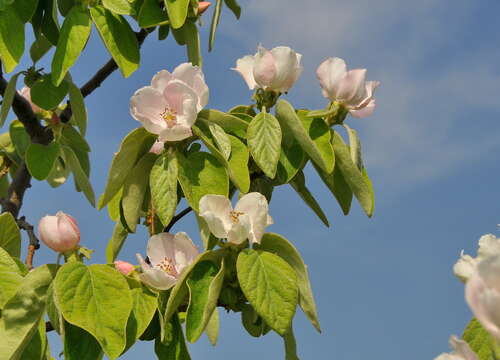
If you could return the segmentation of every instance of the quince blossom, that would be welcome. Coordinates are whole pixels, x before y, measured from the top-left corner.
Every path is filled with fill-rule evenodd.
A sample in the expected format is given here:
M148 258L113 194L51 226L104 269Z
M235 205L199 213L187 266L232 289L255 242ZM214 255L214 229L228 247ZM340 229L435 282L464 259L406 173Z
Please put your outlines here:
M177 141L182 140L192 135L191 127L195 122L198 114L208 102L209 90L205 82L201 69L189 63L182 63L171 73L166 70L159 71L152 79L151 84L136 91L130 101L130 114L144 126L147 131L159 135L159 140L163 142L168 141Z
M165 290L174 286L182 272L185 269L194 261L199 254L199 251L187 234L182 231L174 235L167 233L162 233L154 235L149 239L147 247L147 254L149 262L144 261L140 254L136 254L137 258L142 269L142 273L140 275L140 279L146 284L160 290Z
M302 55L297 53L289 47L281 46L268 50L263 47L259 46L257 52L254 56L248 55L237 60L236 67L231 69L238 72L246 82L250 90L257 88L279 92L287 92L294 84L302 72L303 68L300 62Z
M114 262L115 268L116 269L121 273L126 276L130 275L134 270L134 265L131 264L131 263L124 261L118 260Z
M479 262L486 258L490 256L500 255L500 239L492 234L487 234L482 236L479 240L479 247L476 258L471 257L470 255L464 254L463 249L459 259L453 267L454 274L462 281L465 283L474 272Z
M317 70L317 77L322 88L322 94L332 102L337 102L346 107L353 116L359 118L363 118L371 115L375 108L375 100L373 97L374 90L379 86L380 82L376 81L365 81L367 69L355 69L348 71L345 61L339 58L329 58L320 64Z
M50 248L55 251L61 253L67 252L76 249L80 241L80 230L77 221L71 216L61 211L58 211L55 216L45 215L39 222L38 229L41 240Z
M210 230L216 237L225 238L231 243L240 244L248 238L251 243L260 243L262 237L264 233L265 228L273 223L272 219L268 214L269 209L267 199L261 194L257 192L245 194L238 202L233 210L230 200L226 197L221 195L206 195L201 198L199 206L199 214L206 222Z
M450 347L454 350L450 353L444 353L435 358L435 360L479 360L477 356L465 341L457 338L456 336L452 336L449 341Z

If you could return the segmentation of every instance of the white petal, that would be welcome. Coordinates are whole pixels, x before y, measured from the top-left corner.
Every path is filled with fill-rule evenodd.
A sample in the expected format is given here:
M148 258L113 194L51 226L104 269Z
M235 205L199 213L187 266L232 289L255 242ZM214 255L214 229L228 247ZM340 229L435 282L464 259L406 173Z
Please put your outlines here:
M366 88L365 83L366 73L366 69L355 69L347 72L340 82L337 95L337 100L341 102L350 107L355 107L359 106L362 101L366 98Z
M182 81L190 87L197 94L198 98L197 107L199 112L203 107L207 105L208 101L209 91L208 87L205 82L204 75L200 68L198 66L194 66L190 63L183 63L176 68L173 73L173 77Z
M232 222L230 216L230 212L232 211L232 207L230 201L227 197L220 195L206 195L201 198L199 205L199 214L206 222L213 235L220 238L226 238L232 226Z
M450 337L449 343L451 348L454 349L454 352L461 357L466 360L477 360L478 358L477 356L472 350L469 346L467 342L461 339L459 339L455 336L454 335Z
M253 192L245 195L239 200L235 208L235 211L244 213L249 216L251 227L250 231L252 244L254 242L259 243L265 231L265 229L268 225L268 213L269 211L267 199L261 194L257 192Z
M181 81L177 80L172 80L166 87L163 92L163 94L169 107L174 110L179 114L184 112L183 108L184 100L189 98L193 100L197 105L198 101L198 96L193 89Z
M175 256L174 247L174 235L167 233L161 233L154 235L148 240L147 249L147 254L152 265L155 266L159 263L166 258L173 260Z
M350 114L355 117L358 118L364 118L372 115L375 109L376 105L375 101L373 98L367 105L362 107L363 108L349 110Z
M244 242L248 238L251 231L251 223L250 218L247 214L243 214L238 217L238 222L232 225L227 237L228 242L236 244L240 244Z
M459 259L453 267L453 272L461 281L466 282L469 277L476 271L477 260L468 255L464 255L463 250Z
M199 251L190 238L185 232L178 232L174 237L173 241L175 261L175 265L176 269L179 274L188 266L194 261L199 254Z
M177 280L177 279L169 275L165 272L161 270L157 269L151 269L146 271L139 275L140 279L146 284L157 289L162 290L166 290L174 286Z
M196 122L198 113L196 100L190 97L186 97L183 102L182 109L183 109L182 113L177 116L177 123L180 124L190 127Z
M271 88L277 91L284 92L288 91L298 77L301 71L301 67L299 66L297 54L291 48L283 46L276 47L271 50L274 60L274 65L276 69L276 73L270 85Z
M169 82L174 78L172 74L166 70L161 70L161 71L154 75L151 82L151 86L160 92L163 93L163 91Z
M135 92L130 101L130 112L132 116L135 119L141 122L148 131L157 134L162 127L164 122L160 114L164 111L167 104L166 100L161 92L151 87L143 87Z
M485 258L489 256L500 255L500 240L495 235L491 234L486 234L481 237L479 241L478 258L481 259Z
M243 78L247 84L250 90L253 90L257 85L254 78L253 71L255 61L254 56L248 55L244 57L237 60L236 64L236 68L231 68L238 72Z
M171 128L166 128L159 133L159 140L163 142L170 142L179 141L187 138L191 136L192 134L191 128L187 126L181 125L176 125Z
M344 60L339 58L328 58L320 64L316 72L319 81L323 91L323 95L333 101L337 100L337 95L340 82L346 74L347 70L346 64Z
M262 88L267 88L271 86L275 77L277 72L277 68L275 64L275 60L273 54L268 50L260 46L259 46L257 54L254 57L255 60L253 70L253 76L258 86Z

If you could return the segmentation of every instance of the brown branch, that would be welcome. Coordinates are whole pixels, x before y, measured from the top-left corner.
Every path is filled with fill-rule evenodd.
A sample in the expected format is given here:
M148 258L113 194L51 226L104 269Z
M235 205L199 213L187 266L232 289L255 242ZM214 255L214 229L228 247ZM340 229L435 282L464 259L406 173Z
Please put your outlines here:
M34 232L33 227L30 223L27 222L25 216L21 216L17 221L19 228L24 230L28 233L29 241L28 253L26 259L26 264L29 270L33 268L33 258L36 250L40 248L40 243Z
M19 167L14 175L12 182L8 189L7 196L2 202L2 212L9 212L17 219L20 209L22 205L24 194L27 188L31 187L30 180L31 182L31 176L28 171L25 163L23 162Z
M176 222L183 218L186 215L190 213L193 209L190 207L188 207L173 217L169 224L165 227L163 231L165 232L169 232Z

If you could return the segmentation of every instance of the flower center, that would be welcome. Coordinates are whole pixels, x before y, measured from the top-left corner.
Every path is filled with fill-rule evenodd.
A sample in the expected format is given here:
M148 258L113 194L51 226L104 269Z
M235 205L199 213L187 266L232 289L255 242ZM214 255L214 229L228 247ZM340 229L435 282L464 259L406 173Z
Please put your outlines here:
M161 269L161 270L165 272L169 275L175 277L177 277L179 275L175 267L172 259L166 257L159 263L155 265Z
M177 113L175 110L167 106L164 110L164 111L159 114L166 123L168 128L171 128L176 125Z
M230 215L231 221L235 224L239 222L239 216L240 216L244 214L244 212L234 211L230 211Z

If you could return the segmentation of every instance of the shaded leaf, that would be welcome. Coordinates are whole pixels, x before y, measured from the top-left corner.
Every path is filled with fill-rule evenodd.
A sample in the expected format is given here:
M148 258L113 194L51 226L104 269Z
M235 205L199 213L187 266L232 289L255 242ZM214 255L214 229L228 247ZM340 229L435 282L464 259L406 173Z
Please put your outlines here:
M68 92L68 83L65 81L60 82L59 86L54 86L51 79L51 75L43 75L40 79L35 82L31 89L31 100L42 109L49 110L56 108L64 99Z
M0 247L4 249L10 256L15 257L20 257L21 245L21 238L20 231L16 222L16 221L10 212L5 212L0 215Z
M128 235L128 232L119 221L115 225L111 239L110 239L106 248L106 260L109 264L115 261Z
M4 124L10 109L12 105L13 100L16 93L16 86L18 77L22 73L18 73L13 75L9 81L6 88L4 93L0 111L0 126L1 128Z
M26 157L25 157L27 166L30 173L34 178L38 180L42 180L46 179L49 175L60 153L60 148L59 144L55 142L52 142L48 145L44 145L33 143L30 144L26 152Z
M304 175L301 170L293 179L289 182L292 187L299 195L302 199L314 212L327 227L329 227L328 219L321 208L319 204L307 187L306 188Z
M221 12L222 10L223 0L216 0L216 3L214 11L210 28L209 39L209 50L210 52L213 48L215 39L215 35L220 19Z

